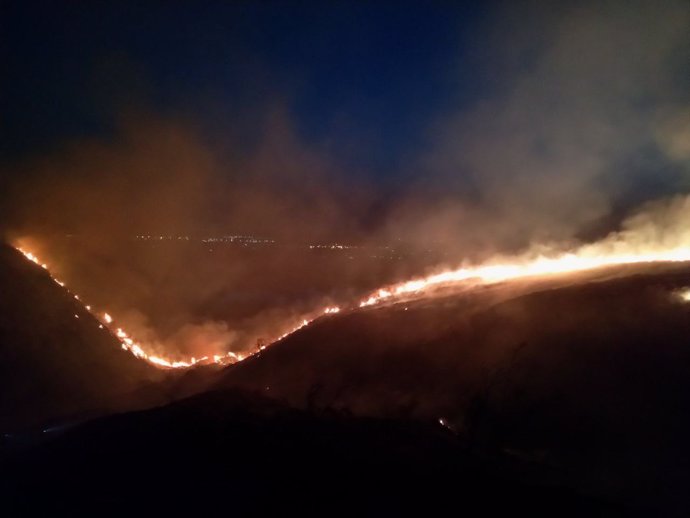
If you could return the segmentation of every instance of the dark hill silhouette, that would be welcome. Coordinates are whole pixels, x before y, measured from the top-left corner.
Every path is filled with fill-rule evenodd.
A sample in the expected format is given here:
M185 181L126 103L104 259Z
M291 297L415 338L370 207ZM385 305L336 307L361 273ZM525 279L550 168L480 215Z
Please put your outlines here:
M439 299L406 303L323 319L246 362L226 369L217 386L261 390L296 407L316 409L332 408L361 415L424 419L443 418L472 448L514 456L550 466L577 488L645 506L664 505L686 509L684 488L690 477L690 466L682 460L690 457L690 377L690 305L679 298L675 290L690 285L690 269L686 266L626 269L624 276L612 275L595 281L568 281L517 288L513 285L497 286Z
M362 418L329 412L309 413L288 408L261 395L231 391L207 393L160 408L98 419L17 457L7 458L0 482L3 508L18 516L68 515L73 516L199 516L225 514L236 516L296 515L301 516L389 516L457 512L487 515L527 513L531 516L619 516L623 508L554 485L517 481L515 473L470 453L452 432L434 422Z
M52 281L46 272L24 258L19 252L4 244L0 244L0 432L6 432L25 427L40 425L51 419L77 418L109 412L116 409L137 408L158 400L159 396L150 384L162 379L163 372L151 367L121 350L119 342L91 316L62 288Z

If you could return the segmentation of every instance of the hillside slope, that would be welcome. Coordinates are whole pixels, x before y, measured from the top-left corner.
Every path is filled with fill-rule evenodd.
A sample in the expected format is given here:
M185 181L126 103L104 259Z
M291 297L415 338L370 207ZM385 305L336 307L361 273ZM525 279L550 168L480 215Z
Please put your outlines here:
M318 322L265 351L260 356L225 370L219 386L259 390L303 408L333 408L361 415L443 419L475 448L506 453L551 466L578 488L648 505L665 500L683 506L683 488L690 477L690 469L682 459L690 456L690 377L690 305L677 295L677 290L690 284L690 269L685 265L651 269L592 282L570 282L514 292L512 286L498 286L439 299L407 303L341 315Z
M161 380L164 374L121 350L119 342L107 330L99 328L99 323L67 292L53 281L44 270L28 261L14 249L6 245L0 245L0 431L4 432L23 427L39 425L49 420L96 414L123 408L137 407L150 403L158 397L150 388L150 382Z

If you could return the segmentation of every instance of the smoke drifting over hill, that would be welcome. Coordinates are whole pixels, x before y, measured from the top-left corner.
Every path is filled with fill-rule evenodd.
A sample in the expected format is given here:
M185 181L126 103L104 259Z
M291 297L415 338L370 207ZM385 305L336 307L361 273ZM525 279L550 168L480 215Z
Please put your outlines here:
M185 355L207 355L223 350L254 347L257 339L279 336L316 303L312 294L306 301L285 300L314 266L304 264L303 251L286 248L256 257L228 257L206 261L201 268L189 268L213 251L213 245L201 245L203 237L233 234L266 236L281 243L305 245L311 242L328 242L338 235L353 239L356 221L346 214L358 214L359 192L341 182L344 176L316 151L309 150L297 141L283 114L270 115L265 136L249 151L228 152L223 160L189 124L144 116L124 120L119 134L111 140L93 139L69 143L63 150L23 165L23 173L11 188L10 239L46 258L62 277L91 300L112 311L144 341L162 342ZM236 329L229 329L226 323L205 318L215 299L225 299L235 293L241 298L226 305L254 308L231 315ZM144 246L132 240L137 235L191 236L192 246ZM62 238L69 233L81 251L68 259L50 236ZM272 289L276 292L275 307L252 299L251 292L266 292ZM289 273L285 276L257 275L262 268L268 271L281 269Z
M511 4L502 11L488 28L489 44L478 51L479 59L489 63L490 88L475 102L448 111L429 135L434 145L422 165L427 174L419 183L452 193L443 198L442 209L420 219L407 206L420 207L413 195L394 221L395 229L418 227L417 234L458 244L460 248L472 243L489 247L522 246L529 242L600 233L638 203L688 189L688 69L690 61L690 8L686 2L580 2L549 4L535 2Z

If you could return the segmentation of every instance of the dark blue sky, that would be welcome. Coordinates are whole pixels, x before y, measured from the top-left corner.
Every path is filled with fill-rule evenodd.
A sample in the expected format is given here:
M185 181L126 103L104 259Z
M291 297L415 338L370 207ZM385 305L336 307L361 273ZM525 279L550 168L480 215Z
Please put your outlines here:
M400 169L400 161L423 145L428 128L450 102L456 107L481 95L482 81L472 67L475 63L470 35L487 15L478 3L332 2L276 2L3 2L0 28L2 67L0 152L5 160L35 154L74 136L105 134L112 129L117 110L141 108L165 115L193 117L218 137L245 120L247 129L272 104L285 104L302 138L316 144L328 142L345 161L384 176Z
M61 229L92 216L106 195L132 220L129 228L148 228L162 222L210 220L227 229L259 228L265 235L314 223L329 229L375 229L414 241L454 242L461 249L481 243L514 247L608 230L643 203L690 191L690 4L685 0L652 1L598 0L464 2L201 2L197 1L41 2L0 0L0 199L23 219L32 219L38 205L48 203L48 220L67 207L78 207ZM199 210L179 215L180 199L190 206L193 197ZM79 145L79 137L99 136L99 146ZM152 223L149 209L152 197L160 207ZM143 191L140 204L129 199L132 191Z

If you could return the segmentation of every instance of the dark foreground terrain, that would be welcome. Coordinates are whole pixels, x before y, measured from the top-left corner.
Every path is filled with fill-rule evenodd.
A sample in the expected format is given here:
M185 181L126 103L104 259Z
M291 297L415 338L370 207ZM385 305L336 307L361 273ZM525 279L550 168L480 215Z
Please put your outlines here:
M45 273L10 250L3 248L0 263L4 294L0 315L1 386L0 407L0 516L23 516L207 514L264 515L268 513L398 515L406 512L503 515L509 513L556 516L687 515L690 510L686 490L690 477L690 305L678 297L678 290L690 285L690 269L684 265L629 268L540 282L513 283L323 318L249 360L224 369L198 368L183 374L161 374L121 351L113 338L86 315L73 316L80 308Z
M552 283L497 286L457 295L340 315L314 324L255 358L224 371L218 386L261 390L302 409L343 409L361 415L430 420L442 418L464 439L486 454L518 458L551 469L551 478L569 487L641 509L654 508L683 515L690 512L686 489L690 480L690 305L678 296L678 290L690 284L687 266L619 269L594 278L564 278Z
M156 386L168 376L164 372L153 368L121 350L118 340L87 312L79 301L52 280L46 271L24 258L19 252L0 242L0 432L16 431L25 427L40 426L53 419L87 417L115 411L159 404L164 400Z
M163 408L102 418L69 431L48 431L45 442L13 451L5 460L2 479L2 516L163 516L171 514L244 516L269 514L395 516L415 512L426 517L429 513L493 515L525 512L547 516L620 516L626 509L547 482L547 474L525 464L509 465L469 450L454 433L436 422L363 418L329 412L315 414L290 409L259 395L227 391L203 394Z

